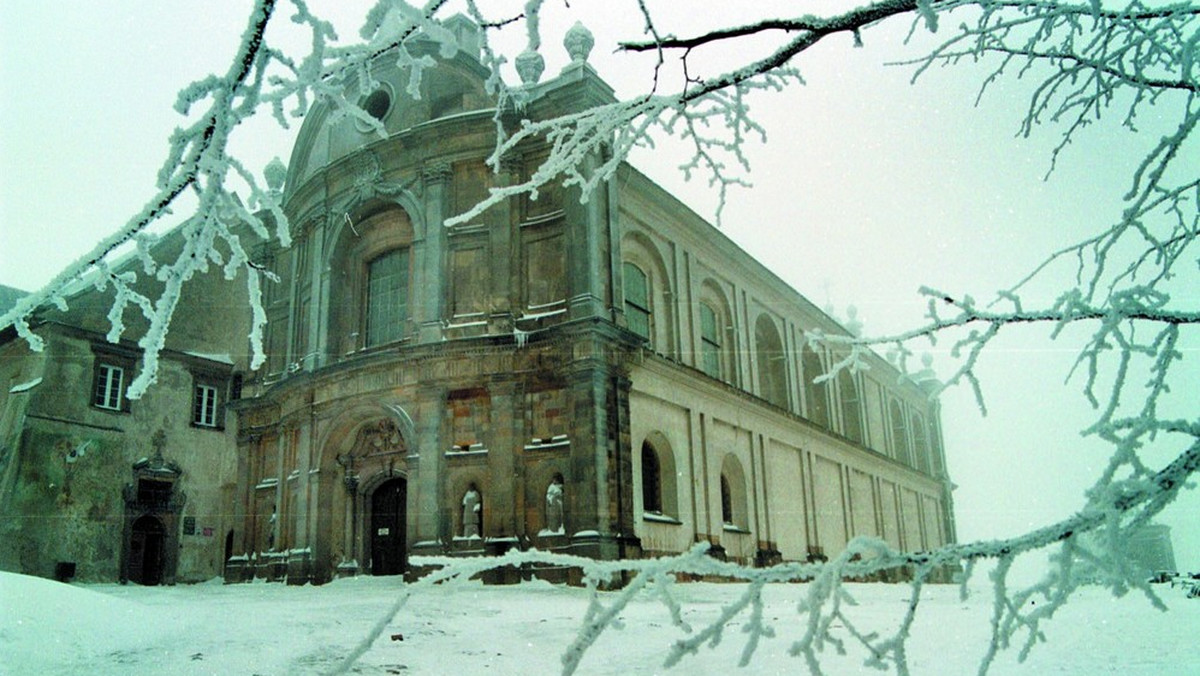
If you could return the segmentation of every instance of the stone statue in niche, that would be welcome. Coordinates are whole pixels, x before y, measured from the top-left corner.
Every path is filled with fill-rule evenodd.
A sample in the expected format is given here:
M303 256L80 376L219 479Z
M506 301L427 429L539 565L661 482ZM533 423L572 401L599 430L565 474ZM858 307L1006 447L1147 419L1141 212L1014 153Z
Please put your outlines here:
M466 538L476 538L480 537L481 498L475 483L471 482L462 499L462 517L463 529L462 536Z
M267 551L275 551L275 543L277 519L277 514L276 507L272 505L272 512L267 522Z
M556 474L546 490L546 509L544 534L551 535L559 535L564 533L564 504L563 500L564 482L562 474Z

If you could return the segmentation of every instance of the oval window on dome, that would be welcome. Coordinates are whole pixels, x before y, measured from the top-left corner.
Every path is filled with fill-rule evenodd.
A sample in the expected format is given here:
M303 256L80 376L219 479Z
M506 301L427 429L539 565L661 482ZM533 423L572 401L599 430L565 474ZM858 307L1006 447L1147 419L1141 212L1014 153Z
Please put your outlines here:
M362 109L369 115L377 120L382 121L389 111L391 103L391 97L386 89L381 88L376 90L365 99L361 105Z

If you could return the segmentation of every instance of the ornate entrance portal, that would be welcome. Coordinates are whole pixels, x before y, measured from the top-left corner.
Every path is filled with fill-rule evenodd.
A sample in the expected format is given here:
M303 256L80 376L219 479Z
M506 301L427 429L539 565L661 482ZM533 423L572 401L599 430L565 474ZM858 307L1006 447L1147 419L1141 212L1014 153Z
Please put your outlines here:
M406 565L406 483L404 478L393 478L380 485L373 493L371 499L370 535L371 539L371 574L376 575L394 575L404 573Z
M152 458L143 458L132 466L134 482L125 485L123 492L125 508L122 531L122 561L120 579L144 585L175 584L179 547L179 520L187 497L176 488L182 473L177 464L164 460L162 452L165 443L165 435L160 429L151 440L156 452Z

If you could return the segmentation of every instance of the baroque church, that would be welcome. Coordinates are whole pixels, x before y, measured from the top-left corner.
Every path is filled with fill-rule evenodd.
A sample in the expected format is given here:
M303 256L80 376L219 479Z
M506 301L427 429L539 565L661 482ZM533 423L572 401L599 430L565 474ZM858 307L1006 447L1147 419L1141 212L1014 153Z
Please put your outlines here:
M586 197L560 186L501 202L465 224L445 225L494 189L525 181L547 155L535 142L506 157L498 173L484 163L495 143L494 102L483 88L487 73L471 49L475 27L459 16L447 23L466 48L447 59L427 44L438 65L424 73L419 98L405 93L410 75L385 56L374 67L377 87L358 102L387 134L317 103L305 118L288 165L283 191L294 244L259 243L256 262L280 278L265 291L267 363L249 369L245 293L213 274L199 276L184 293L163 353L160 382L136 402L123 396L141 357L135 343L105 341L108 296L93 289L72 296L70 310L42 310L33 326L48 350L32 354L10 327L0 332L0 568L50 577L166 583L211 579L323 582L342 575L411 573L410 557L423 554L480 556L526 547L606 559L670 555L707 541L714 555L752 565L833 557L856 535L876 535L898 548L923 551L954 540L954 523L936 402L927 383L903 376L883 358L867 355L868 369L813 382L844 354L808 343L804 331L848 332L662 188L628 165ZM614 101L612 91L587 62L591 38L578 26L566 38L572 62L554 77L523 68L530 117L551 117Z

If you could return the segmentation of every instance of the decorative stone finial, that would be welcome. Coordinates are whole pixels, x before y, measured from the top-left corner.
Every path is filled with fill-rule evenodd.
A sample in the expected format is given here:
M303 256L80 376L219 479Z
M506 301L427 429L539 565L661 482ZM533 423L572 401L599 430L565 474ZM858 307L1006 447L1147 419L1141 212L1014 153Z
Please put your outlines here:
M528 49L516 57L515 62L515 67L520 78L525 85L531 85L537 83L545 69L545 62L543 57L538 53Z
M582 63L586 62L594 45L594 35L578 20L565 35L563 43L573 63Z
M277 155L264 169L264 175L268 188L273 191L277 192L281 191L286 180L287 168Z

